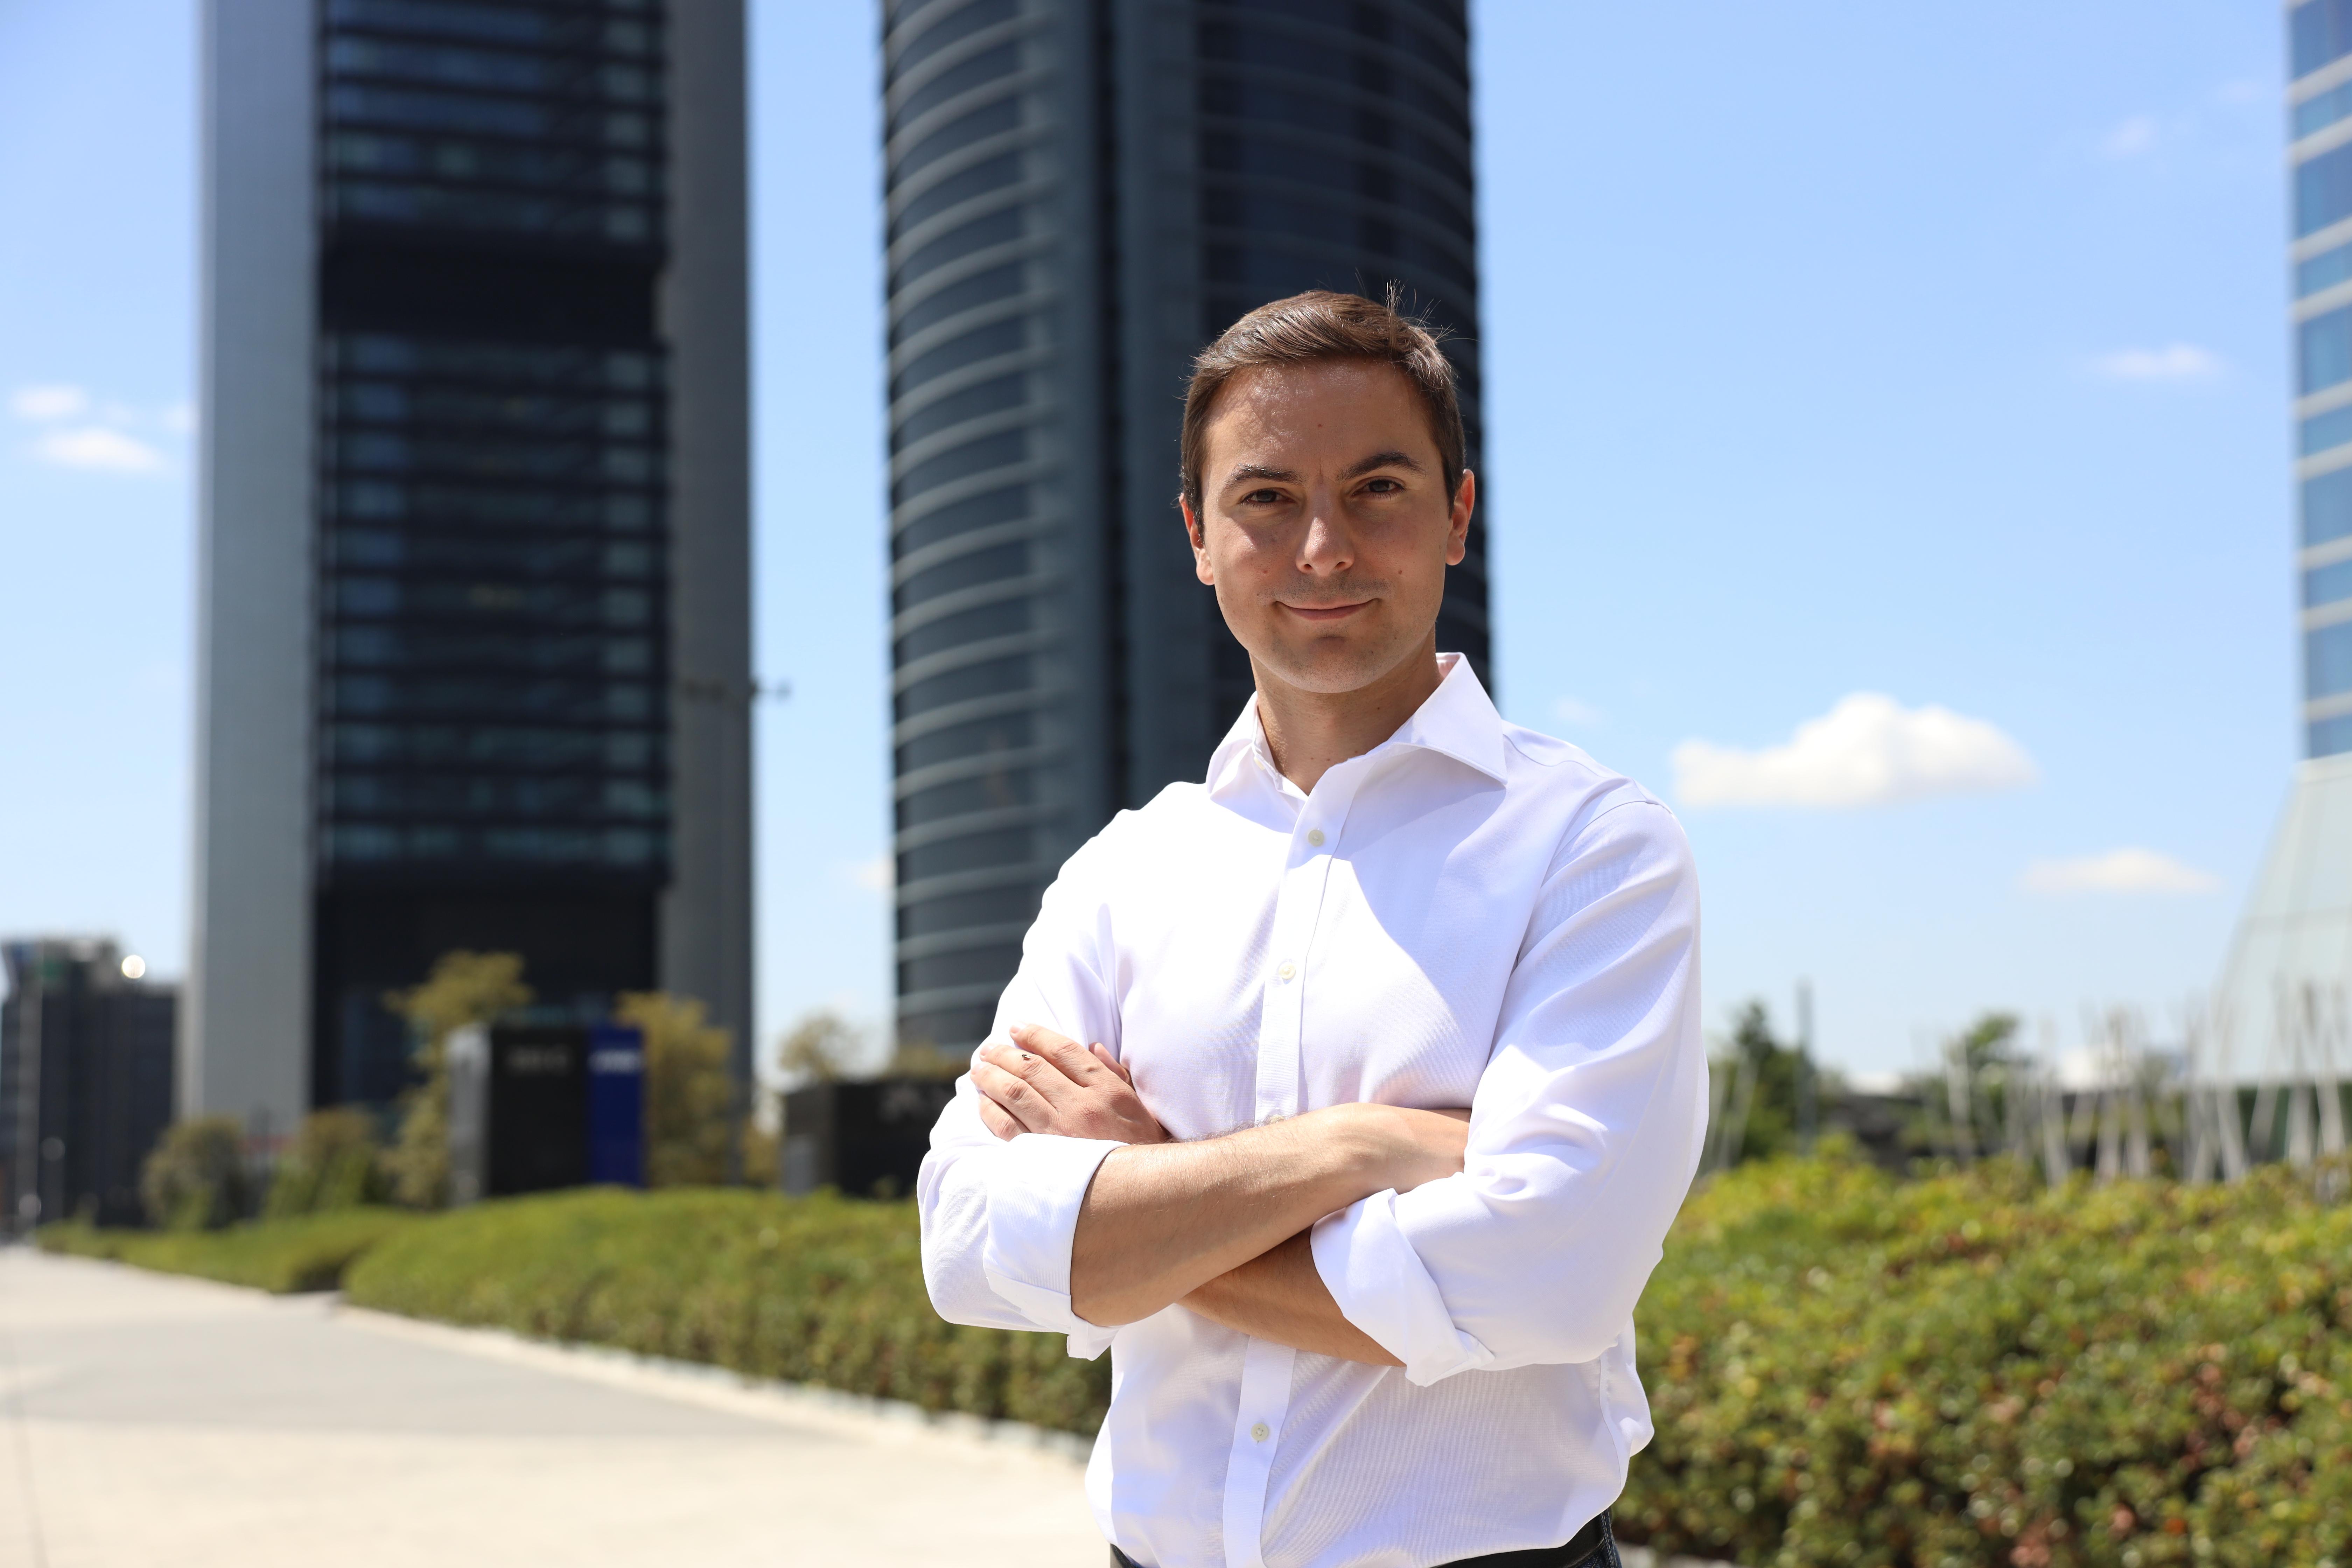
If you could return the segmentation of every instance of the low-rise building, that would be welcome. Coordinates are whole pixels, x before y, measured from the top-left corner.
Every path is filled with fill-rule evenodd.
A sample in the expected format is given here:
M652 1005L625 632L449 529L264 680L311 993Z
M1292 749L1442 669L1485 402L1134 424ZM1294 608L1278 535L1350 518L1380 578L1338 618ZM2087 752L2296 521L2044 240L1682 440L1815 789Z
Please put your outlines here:
M105 939L33 939L0 943L9 990L0 1007L0 1222L23 1231L47 1220L82 1215L104 1224L134 1224L142 1218L139 1193L140 1166L173 1117L177 986L144 981L144 964Z

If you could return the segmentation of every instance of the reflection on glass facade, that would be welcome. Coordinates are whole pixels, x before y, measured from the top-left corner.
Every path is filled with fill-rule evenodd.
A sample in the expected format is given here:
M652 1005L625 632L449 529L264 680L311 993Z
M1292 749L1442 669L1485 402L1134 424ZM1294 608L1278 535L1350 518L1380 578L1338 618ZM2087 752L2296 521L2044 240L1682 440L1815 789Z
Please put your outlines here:
M2301 498L2299 610L2307 752L2314 757L2352 751L2352 407L2342 389L2352 374L2352 144L2328 129L2352 114L2352 0L2309 0L2289 13L2290 47L2294 81L2289 92L2289 140L2297 146L2293 179L2298 409L2298 461ZM2331 144L2305 153L2300 143L2305 137Z
M1391 282L1455 337L1475 466L1479 437L1475 242L1465 17L1462 0L887 0L885 25L898 984L901 1037L956 1048L976 1042L1018 958L1019 942L1058 865L1112 814L1199 772L1251 690L1247 662L1192 575L1173 505L1181 395L1190 355L1255 304L1316 286L1376 293ZM1483 528L1450 583L1439 638L1488 677Z
M2295 271L2295 294L2299 299L2352 280L2352 245L2341 246L2298 263Z
M553 998L655 984L655 904L667 872L670 840L667 356L654 321L654 285L664 258L663 14L655 0L591 0L559 5L448 4L446 0L323 0L317 103L320 291L316 350L315 1099L384 1101L400 1087L406 1042L379 999L450 946L520 950L536 984Z

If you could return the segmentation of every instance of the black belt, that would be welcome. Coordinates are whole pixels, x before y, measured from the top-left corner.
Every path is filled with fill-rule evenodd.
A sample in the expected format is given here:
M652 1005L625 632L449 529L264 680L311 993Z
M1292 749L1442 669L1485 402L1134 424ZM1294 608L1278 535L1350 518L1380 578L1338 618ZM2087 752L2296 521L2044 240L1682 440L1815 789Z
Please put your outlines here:
M1608 1510L1604 1510L1563 1545L1493 1553L1443 1565L1442 1568L1621 1568ZM1112 1568L1141 1568L1114 1545L1110 1548Z

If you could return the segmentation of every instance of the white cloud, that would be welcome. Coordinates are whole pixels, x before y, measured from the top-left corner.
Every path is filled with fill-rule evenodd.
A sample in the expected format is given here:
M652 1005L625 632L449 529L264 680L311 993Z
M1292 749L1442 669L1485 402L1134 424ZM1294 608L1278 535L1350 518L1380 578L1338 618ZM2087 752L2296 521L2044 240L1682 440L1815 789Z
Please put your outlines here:
M2214 96L2218 101L2230 104L2269 103L2274 99L2277 90L2269 81L2250 78L2241 78L2225 81L2215 89Z
M2159 138L2159 126L2156 118L2149 114L2137 114L2125 120L2109 131L2100 142L2099 149L2103 155L2112 159L2120 159L2137 156L2153 149Z
M1883 693L1855 692L1839 700L1828 714L1800 723L1789 742L1751 752L1695 739L1681 742L1671 753L1679 799L1693 806L1745 805L1843 808L1886 805L1934 795L2005 790L2035 783L2038 770L2021 747L1995 725L1932 705L1909 710Z
M2201 894L2220 890L2220 879L2154 850L2127 847L2102 854L2059 859L2039 859L2030 864L2021 877L2021 885L2028 891L2049 896L2093 892L2170 894Z
M152 410L117 401L97 402L84 387L68 384L21 385L8 396L8 408L16 417L42 426L29 450L39 460L67 468L152 474L169 467L164 452L152 442L156 430L176 437L193 429L194 413L184 402Z
M840 868L842 875L854 885L868 891L887 892L893 888L895 880L895 867L893 857L886 852L861 861L843 863Z
M69 468L134 472L153 472L164 467L163 454L146 444L119 431L93 426L47 431L35 443L35 453L45 461Z
M70 417L82 413L88 406L89 397L82 388L68 384L42 384L21 387L10 396L10 411L19 418L33 421L47 421Z
M1605 722L1606 713L1592 705L1572 696L1562 696L1555 700L1552 709L1553 717L1565 725L1580 727L1598 725Z
M2224 368L2222 361L2211 352L2193 345L2177 342L2159 349L2127 349L2097 356L2093 362L2093 370L2102 376L2116 380L2176 382L2206 379L2217 374Z

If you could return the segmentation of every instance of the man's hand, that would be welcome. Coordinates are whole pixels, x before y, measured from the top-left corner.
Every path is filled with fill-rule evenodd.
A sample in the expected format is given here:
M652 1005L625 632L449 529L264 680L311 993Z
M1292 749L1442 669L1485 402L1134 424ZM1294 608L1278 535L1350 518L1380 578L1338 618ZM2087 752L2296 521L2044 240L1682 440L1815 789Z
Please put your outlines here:
M1011 1045L992 1040L982 1047L971 1073L982 1121L1000 1138L1009 1140L1026 1132L1112 1141L1129 1144L1163 1143L1170 1138L1136 1094L1129 1073L1100 1044L1086 1047L1039 1026L1017 1025L1010 1028Z

